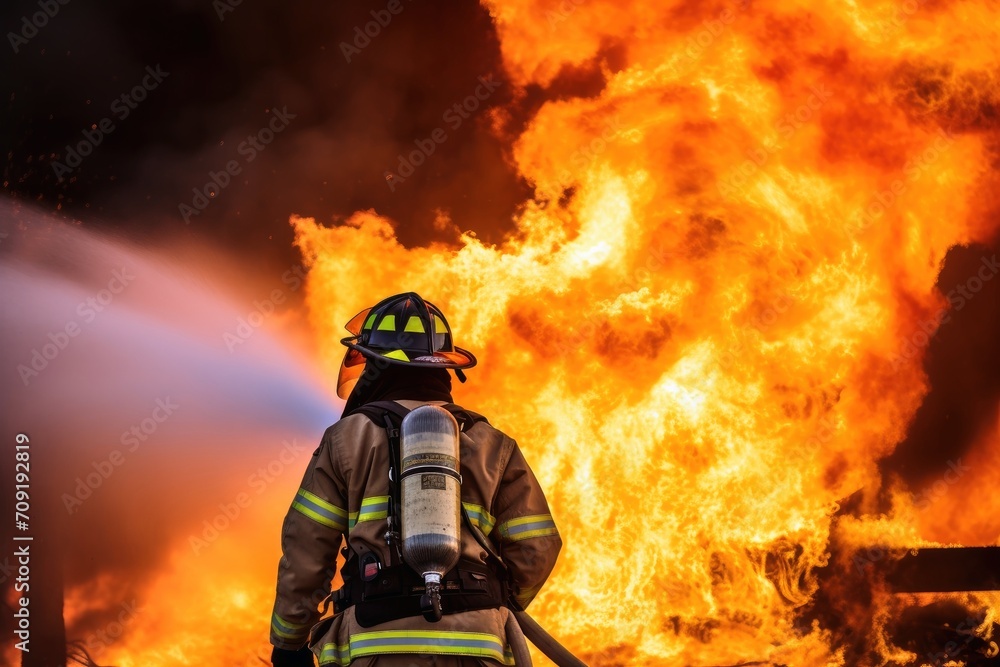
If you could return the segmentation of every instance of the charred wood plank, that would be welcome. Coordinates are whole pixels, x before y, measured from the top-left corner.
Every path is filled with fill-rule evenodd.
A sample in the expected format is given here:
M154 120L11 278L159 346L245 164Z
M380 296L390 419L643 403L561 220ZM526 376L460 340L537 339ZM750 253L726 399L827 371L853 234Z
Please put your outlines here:
M901 560L885 563L885 579L895 593L914 593L918 592L939 593L1000 590L1000 547L957 547L953 548L924 548L907 553Z

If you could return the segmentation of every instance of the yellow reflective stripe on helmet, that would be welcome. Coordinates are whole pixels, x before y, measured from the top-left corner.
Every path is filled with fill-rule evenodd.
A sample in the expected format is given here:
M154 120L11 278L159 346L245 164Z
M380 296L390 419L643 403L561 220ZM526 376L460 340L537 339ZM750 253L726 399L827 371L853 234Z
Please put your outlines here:
M340 531L346 530L348 526L348 512L338 507L301 487L293 500L292 508L317 522Z
M372 328L375 319L378 313L372 312L368 317L365 322L363 326L363 330L367 330Z
M308 634L311 626L307 624L298 624L290 622L280 617L277 613L273 613L271 623L271 633L280 638L292 642L297 642L305 638Z
M464 502L462 504L467 512L472 523L478 527L485 535L489 535L495 525L496 519L483 506Z
M435 315L433 316L434 322L435 334L444 334L448 333L448 329L443 319Z
M453 655L489 658L505 663L505 642L493 634L475 632L419 630L407 631L380 631L360 633L351 635L349 641L349 660L366 656L403 653L445 655Z
M423 322L419 316L410 316L404 328L404 332L419 333L426 333Z
M403 350L395 350L390 352L385 353L384 352L382 356L389 358L395 359L408 362L410 360Z
M378 325L377 330L384 331L396 331L395 315L389 314L390 315L385 315Z
M505 522L498 527L500 536L509 541L519 541L532 538L559 534L550 514L519 517Z

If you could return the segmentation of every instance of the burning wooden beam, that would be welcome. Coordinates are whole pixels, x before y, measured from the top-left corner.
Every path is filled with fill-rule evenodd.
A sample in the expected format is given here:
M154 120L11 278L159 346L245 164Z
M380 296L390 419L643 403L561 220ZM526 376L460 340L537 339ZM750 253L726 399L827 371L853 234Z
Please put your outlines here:
M938 593L1000 590L1000 547L964 547L960 548L925 548L910 552L899 560L886 563L885 579L894 592L905 593L927 592Z

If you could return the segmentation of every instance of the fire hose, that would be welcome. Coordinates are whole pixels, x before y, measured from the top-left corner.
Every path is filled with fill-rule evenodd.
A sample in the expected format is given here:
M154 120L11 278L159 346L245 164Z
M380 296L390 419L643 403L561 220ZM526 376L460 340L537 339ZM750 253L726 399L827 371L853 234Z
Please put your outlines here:
M587 667L585 663L577 658L546 631L531 617L523 610L508 607L510 611L505 626L508 641L514 656L515 664L519 666L532 667L532 662L526 643L526 638L559 667ZM477 541L495 562L502 568L506 568L502 560L477 525L473 523L464 507L462 513L466 525Z
M525 639L529 639L536 647L559 667L587 667L585 663L578 659L549 634L532 618L525 611L512 611L508 616L505 627L516 665L521 666L531 667L532 663Z
M542 653L548 657L559 667L587 667L585 663L577 658L546 631L530 616L525 611L508 607L510 612L504 627L514 656L515 664L519 666L532 667L532 662L525 639L530 640ZM477 541L492 558L504 568L503 562L476 524L472 522L467 511L463 509L463 515L466 525Z

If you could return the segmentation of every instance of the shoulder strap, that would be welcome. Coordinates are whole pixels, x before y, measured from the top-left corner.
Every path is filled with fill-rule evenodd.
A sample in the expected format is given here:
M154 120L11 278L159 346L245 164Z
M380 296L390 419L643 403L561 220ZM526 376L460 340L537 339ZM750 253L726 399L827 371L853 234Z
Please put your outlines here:
M350 412L349 415L358 414L364 414L371 421L377 425L384 426L383 415L388 412L395 417L394 423L400 424L403 418L411 411L395 401L377 401L362 405Z
M385 428L389 450L389 460L388 479L390 492L387 510L387 524L386 541L389 548L391 564L396 565L402 562L401 553L401 526L399 522L399 513L401 505L401 491L399 482L400 458L400 424L410 410L394 401L378 401L365 404L352 411L351 415L358 413L363 414L375 424Z
M378 401L365 404L353 410L350 414L363 414L376 425L384 426L383 416L387 411L395 418L393 422L398 426L410 411L395 401ZM452 403L448 403L441 406L452 414L459 424L461 431L465 432L471 429L476 423L483 422L489 423L485 416Z
M390 557L396 556L401 561L401 555L393 552L398 550L400 530L399 520L400 498L399 472L400 462L400 429L402 421L411 410L394 401L376 401L360 406L348 414L363 414L373 423L386 429L389 448L389 476L390 498L387 514L388 530L386 537L390 544ZM463 408L453 403L441 405L454 416L459 425L460 431L467 431L480 422L490 423L483 415ZM463 505L463 515L468 528L476 539L484 548L504 575L509 575L501 557L491 548L484 535L475 527Z
M476 423L483 422L489 423L486 417L480 414L464 408L454 403L449 403L441 406L452 414L456 419L460 427L460 431L466 432L472 428Z

